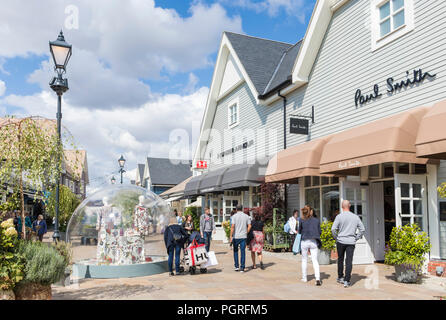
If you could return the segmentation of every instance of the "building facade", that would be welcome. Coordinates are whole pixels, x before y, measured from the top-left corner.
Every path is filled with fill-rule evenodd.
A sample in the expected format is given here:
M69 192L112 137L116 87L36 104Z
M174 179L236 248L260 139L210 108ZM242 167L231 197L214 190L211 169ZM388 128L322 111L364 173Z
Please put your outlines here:
M392 227L409 223L417 223L430 235L432 246L430 259L446 259L446 202L438 196L436 189L446 178L446 164L443 160L417 157L415 145L424 120L436 105L446 99L445 60L446 36L442 30L446 19L446 2L423 0L354 0L348 1L318 0L304 38L293 45L229 33L223 34L194 161L208 161L207 174L237 165L269 161L266 177L267 182L287 183L288 212L310 203L322 219L332 220L339 211L339 205L343 198L351 201L353 211L360 216L367 228L366 236L358 243L354 263L370 263L383 260L385 245ZM237 202L253 208L257 197L256 186L248 186L247 190L222 189L217 193L197 191L203 198L204 205L219 213L223 208L221 220L227 219L227 214ZM299 134L299 123L306 134Z

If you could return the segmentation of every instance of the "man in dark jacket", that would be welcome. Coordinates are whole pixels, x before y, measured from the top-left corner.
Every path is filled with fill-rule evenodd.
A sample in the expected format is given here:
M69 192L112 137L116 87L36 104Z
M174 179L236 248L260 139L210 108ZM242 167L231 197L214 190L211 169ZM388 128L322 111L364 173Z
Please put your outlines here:
M168 264L170 276L174 276L173 269L173 257L175 253L175 270L177 275L180 274L180 259L181 249L183 248L185 239L187 239L188 236L184 229L178 223L176 218L172 217L169 222L169 226L166 229L164 233L164 240L166 247L168 255ZM181 238L177 240L174 238Z

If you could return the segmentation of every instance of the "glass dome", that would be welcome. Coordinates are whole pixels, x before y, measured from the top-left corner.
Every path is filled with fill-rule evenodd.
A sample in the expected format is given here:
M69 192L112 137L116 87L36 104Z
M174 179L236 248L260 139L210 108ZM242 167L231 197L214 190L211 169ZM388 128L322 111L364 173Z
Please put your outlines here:
M73 214L68 224L67 229L66 241L71 243L73 247L73 261L78 262L86 262L99 265L105 264L118 265L142 263L153 261L153 257L166 254L163 241L163 233L169 221L170 213L170 208L168 204L154 193L140 187L131 185L114 185L103 189L86 198L77 208Z

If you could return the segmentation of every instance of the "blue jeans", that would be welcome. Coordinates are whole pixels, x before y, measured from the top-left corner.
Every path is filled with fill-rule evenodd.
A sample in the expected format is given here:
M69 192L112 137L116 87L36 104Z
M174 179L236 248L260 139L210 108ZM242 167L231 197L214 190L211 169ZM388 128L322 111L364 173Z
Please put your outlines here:
M244 239L233 239L234 260L234 262L235 268L239 268L238 249L239 245L240 247L240 252L241 256L240 261L240 268L243 270L245 267L245 256L246 242L246 238L242 238Z
M171 246L168 248L168 264L169 272L172 272L173 270L173 261L174 251L175 253L175 270L178 274L180 267L180 256L182 247L180 244L176 244Z
M205 247L207 252L209 252L210 248L210 245L212 236L212 232L203 232L204 237L205 241Z

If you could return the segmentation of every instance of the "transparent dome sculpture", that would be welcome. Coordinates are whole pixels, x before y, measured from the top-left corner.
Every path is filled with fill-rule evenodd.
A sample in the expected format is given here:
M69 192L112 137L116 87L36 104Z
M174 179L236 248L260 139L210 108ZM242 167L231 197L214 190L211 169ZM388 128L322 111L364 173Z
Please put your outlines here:
M158 196L152 192L137 186L129 185L113 185L98 191L85 199L77 208L73 214L67 226L66 241L71 243L73 248L73 259L75 263L80 263L98 265L124 265L153 262L157 259L166 255L163 240L163 233L169 221L170 214L170 206Z

